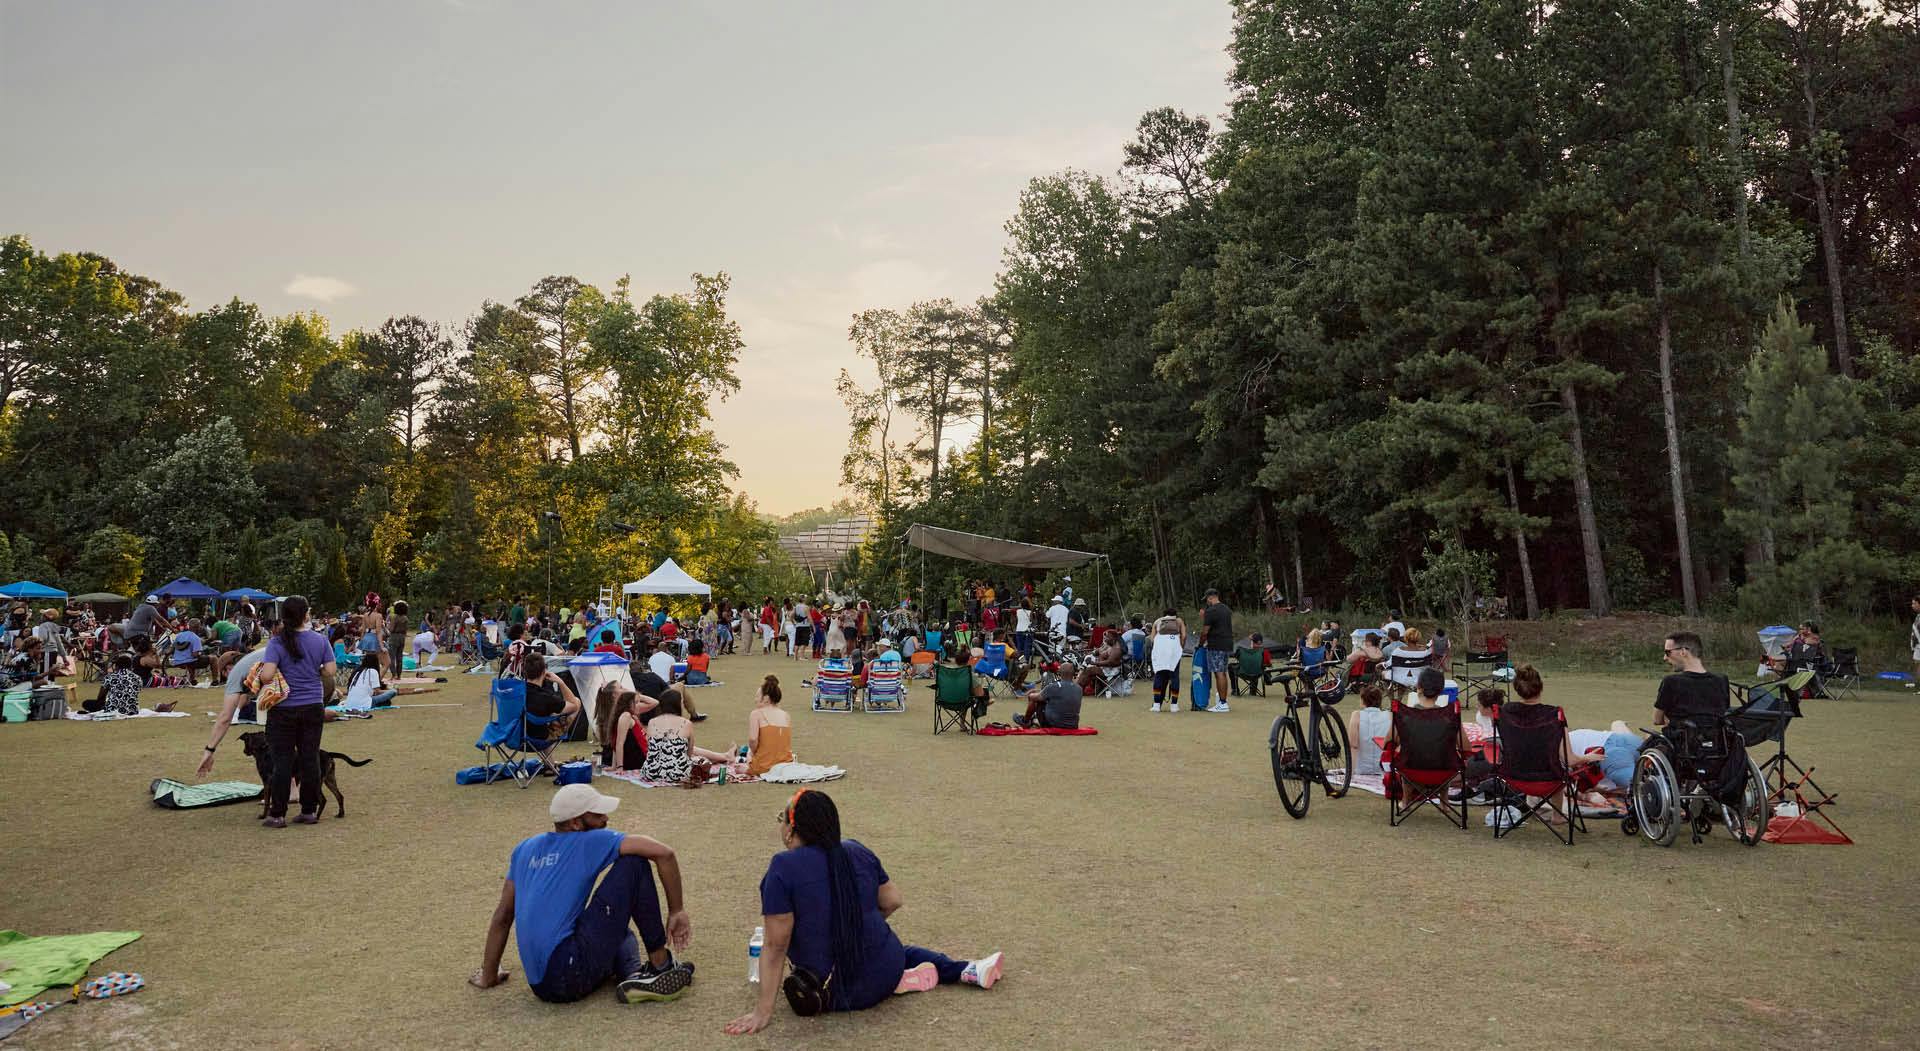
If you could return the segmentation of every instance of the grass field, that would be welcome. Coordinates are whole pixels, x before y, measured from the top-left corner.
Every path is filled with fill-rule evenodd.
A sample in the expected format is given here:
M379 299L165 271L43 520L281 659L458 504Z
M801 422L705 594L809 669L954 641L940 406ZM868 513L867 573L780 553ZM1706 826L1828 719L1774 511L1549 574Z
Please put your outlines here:
M1914 1045L1920 843L1909 832L1920 796L1920 703L1893 693L1816 704L1788 739L1844 802L1838 814L1857 847L1738 847L1723 834L1662 851L1604 824L1569 850L1536 830L1499 843L1477 822L1465 833L1429 818L1389 830L1382 799L1316 800L1304 822L1280 811L1263 745L1278 699L1238 698L1230 714L1149 715L1145 697L1087 702L1088 739L933 737L922 690L905 716L807 712L799 664L759 656L716 661L723 687L699 691L705 746L740 739L758 678L772 670L787 684L801 759L845 765L850 776L830 787L849 833L877 851L908 902L893 921L902 938L962 956L1004 950L1008 975L994 991L947 987L856 1015L806 1021L780 1009L765 1034L734 1040L720 1027L750 1005L744 952L786 788L753 783L680 792L600 783L624 800L613 827L655 835L678 849L688 888L699 982L678 1004L623 1007L605 993L569 1007L539 1003L520 980L484 993L467 986L511 845L546 826L547 786L454 786L487 713L483 678L457 676L437 694L401 699L463 706L402 710L327 729L325 746L375 763L341 772L349 818L263 831L253 804L179 813L153 808L146 787L154 776L190 777L218 694L169 690L193 715L110 724L42 723L0 728L0 926L37 934L129 929L145 935L95 968L143 971L151 987L125 1000L60 1008L11 1039L13 1048L653 1047L1258 1047L1535 1046L1780 1048ZM1549 700L1566 706L1575 727L1647 722L1654 678L1548 675ZM253 779L233 735L214 776Z

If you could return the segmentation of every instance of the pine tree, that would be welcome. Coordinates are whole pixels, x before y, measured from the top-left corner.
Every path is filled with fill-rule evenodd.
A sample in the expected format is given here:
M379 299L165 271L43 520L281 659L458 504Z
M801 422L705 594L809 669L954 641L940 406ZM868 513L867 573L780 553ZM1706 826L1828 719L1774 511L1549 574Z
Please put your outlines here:
M1812 327L1801 322L1783 298L1765 330L1745 373L1746 402L1732 459L1740 503L1729 511L1730 522L1750 535L1771 535L1778 560L1754 572L1742 601L1752 613L1771 616L1800 602L1816 612L1831 595L1846 592L1860 605L1858 587L1882 575L1882 566L1855 537L1856 521L1848 470L1860 451L1859 435L1866 414L1856 382L1830 371L1826 350L1814 341Z

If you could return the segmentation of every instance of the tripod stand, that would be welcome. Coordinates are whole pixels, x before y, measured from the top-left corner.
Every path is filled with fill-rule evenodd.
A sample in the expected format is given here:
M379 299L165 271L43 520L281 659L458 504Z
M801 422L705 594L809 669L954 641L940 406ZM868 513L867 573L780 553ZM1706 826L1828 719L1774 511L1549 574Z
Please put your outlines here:
M1755 745L1774 740L1777 750L1758 766L1766 784L1769 821L1764 839L1777 843L1853 843L1826 810L1837 803L1837 794L1826 791L1811 775L1814 767L1803 767L1788 753L1784 739L1788 723L1802 716L1798 694L1816 677L1811 670L1803 670L1782 681L1736 687L1744 703L1729 716L1745 741Z

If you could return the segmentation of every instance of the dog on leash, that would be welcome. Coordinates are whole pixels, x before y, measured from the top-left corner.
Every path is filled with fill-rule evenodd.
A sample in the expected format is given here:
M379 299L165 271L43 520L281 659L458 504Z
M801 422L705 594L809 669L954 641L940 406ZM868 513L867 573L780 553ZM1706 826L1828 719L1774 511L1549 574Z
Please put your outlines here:
M336 759L354 767L366 766L372 759L355 759L343 753L321 750L320 755L321 782L324 788L331 790L337 805L337 817L344 818L344 799L336 779ZM264 732L254 731L239 735L245 754L254 759L258 773L263 785L270 782L272 763L270 749ZM266 816L270 803L270 794L262 794L262 818ZM324 813L326 799L323 791L316 818Z

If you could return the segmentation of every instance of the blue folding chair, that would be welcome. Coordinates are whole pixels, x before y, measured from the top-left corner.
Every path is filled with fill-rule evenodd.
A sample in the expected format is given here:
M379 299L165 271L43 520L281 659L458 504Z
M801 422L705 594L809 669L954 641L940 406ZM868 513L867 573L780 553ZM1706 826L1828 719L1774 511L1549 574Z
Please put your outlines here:
M552 752L561 742L549 738L549 729L562 717L558 714L544 717L530 714L526 708L526 682L516 678L496 678L489 691L493 718L474 745L483 752L484 783L490 784L504 777L511 777L524 789L538 777L541 768L553 766ZM530 769L526 759L537 760Z

